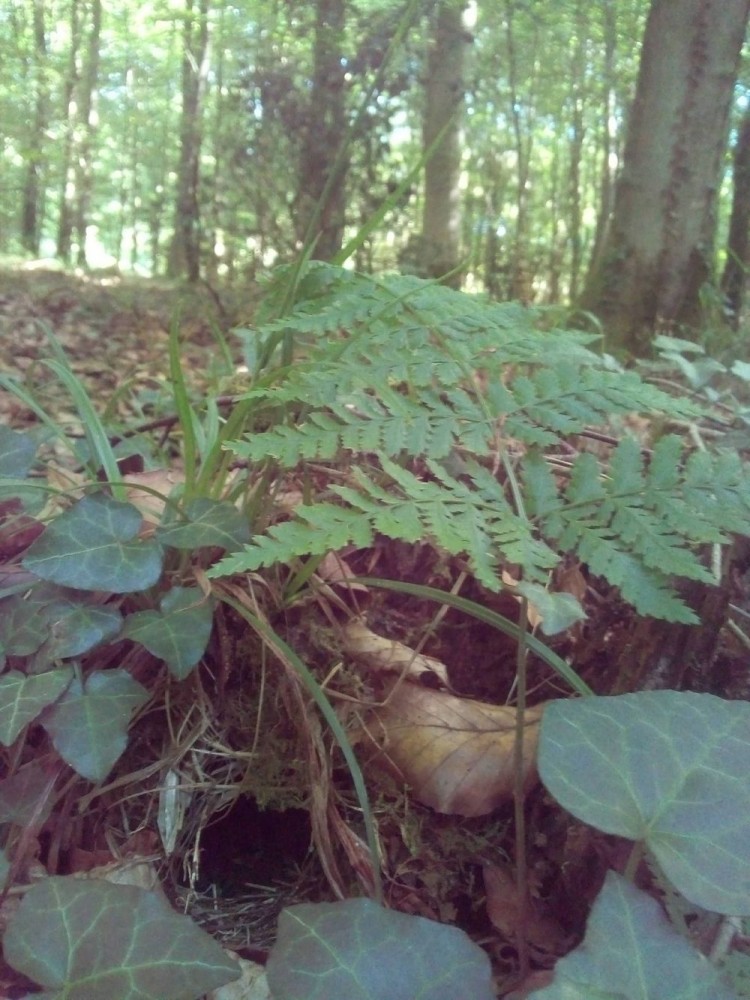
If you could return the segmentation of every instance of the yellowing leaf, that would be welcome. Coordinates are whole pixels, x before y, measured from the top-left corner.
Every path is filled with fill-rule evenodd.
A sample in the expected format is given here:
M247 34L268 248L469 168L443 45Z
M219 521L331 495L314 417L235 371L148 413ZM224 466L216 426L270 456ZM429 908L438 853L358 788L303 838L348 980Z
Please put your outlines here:
M513 795L513 769L516 715L516 708L491 705L410 684L402 684L392 695L386 706L374 712L370 730L384 733L383 762L395 767L420 801L440 812L471 816L483 815L493 811ZM524 750L525 781L529 784L535 779L534 763L540 718L544 708L540 705L526 710Z

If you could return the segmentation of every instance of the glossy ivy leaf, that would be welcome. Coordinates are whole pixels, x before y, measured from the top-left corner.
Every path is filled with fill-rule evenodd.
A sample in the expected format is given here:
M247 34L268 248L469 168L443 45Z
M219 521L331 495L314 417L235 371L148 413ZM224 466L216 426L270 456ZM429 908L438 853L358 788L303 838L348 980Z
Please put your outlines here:
M542 721L538 768L543 783L564 808L583 821L606 832L644 842L654 854L667 877L688 900L709 910L734 915L750 914L750 702L728 701L710 695L669 691L650 691L627 695L549 703Z
M278 937L267 966L267 978L274 1000L413 1000L419 996L435 1000L454 1000L458 997L470 997L474 1000L493 1000L490 965L486 954L460 930L422 918L387 910L367 898L334 903L304 904L284 909L279 920Z
M179 680L184 679L201 659L209 640L212 628L214 604L213 600L207 599L199 588L175 588L169 590L160 603L160 611L149 610L132 614L126 618L122 637L131 638L147 648L152 654L165 661L171 673Z
M149 699L149 693L124 670L109 670L91 673L83 684L75 679L67 691L42 719L42 723L52 738L55 747L66 762L80 775L92 781L100 781L104 779L126 747L128 724L133 713Z
M35 586L25 595L14 595L3 604L0 616L0 636L8 655L29 656L44 646L43 663L82 655L104 640L111 638L119 631L122 616L116 608L95 604L80 593L50 584L42 583Z
M534 1000L737 1000L736 995L721 981L718 971L671 926L657 902L614 873L610 872L589 916L585 938L580 946L557 963L553 984L533 994Z
M78 589L125 593L146 589L158 580L162 567L161 547L154 541L139 540L138 535L142 522L142 515L133 505L116 501L103 494L96 494L84 498L50 523L44 532L30 547L22 564L42 579Z
M37 447L33 438L28 434L15 431L0 425L0 476L4 477L21 479L26 477L33 463Z
M183 511L186 522L171 522L157 529L156 536L161 543L182 550L190 550L202 547L216 547L229 551L233 551L250 540L250 531L247 521L232 503L200 497L186 503Z
M5 959L12 967L46 988L55 990L58 1000L112 1000L117 997L132 1000L196 1000L208 991L238 978L239 968L210 937L185 916L175 913L161 895L132 886L117 885L98 880L81 880L68 877L51 877L33 886L25 895L5 934L3 945Z
M36 761L32 760L10 776L0 781L0 823L13 823L19 826L26 826L33 821L43 824L51 813L54 801L50 793L54 778Z
M65 667L34 676L28 676L18 671L11 671L0 678L0 742L9 747L25 726L31 722L49 705L61 695L72 679L73 669Z

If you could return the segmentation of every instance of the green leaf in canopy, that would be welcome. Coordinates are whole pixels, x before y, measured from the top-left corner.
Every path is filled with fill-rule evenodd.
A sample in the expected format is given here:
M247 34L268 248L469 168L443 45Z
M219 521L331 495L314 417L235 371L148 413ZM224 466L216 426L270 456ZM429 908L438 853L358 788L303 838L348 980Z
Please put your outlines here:
M219 945L188 918L173 911L162 896L133 886L118 885L98 880L82 880L69 877L51 877L29 888L7 929L3 944L5 958L12 967L46 988L56 989L59 1000L197 1000L205 993L237 978L240 970Z
M179 680L184 679L201 659L209 640L212 628L214 604L213 600L207 599L199 588L176 588L169 591L160 602L160 611L149 610L132 614L126 618L123 630L123 637L131 638L147 648L151 653L164 661L173 675Z
M127 593L146 589L158 581L162 567L161 547L154 541L139 540L138 535L142 522L142 515L133 505L113 500L102 493L84 498L49 524L45 531L30 547L22 564L42 579L77 589Z
M277 942L271 953L267 968L267 978L274 1000L411 1000L421 996L433 1000L455 1000L459 997L474 1000L493 1000L490 965L486 954L460 930L419 917L387 910L368 899L353 899L335 903L303 904L284 909L280 917Z
M551 702L544 712L540 736L539 771L542 781L562 806L581 820L604 831L647 844L671 882L689 901L722 914L750 914L750 702L728 701L710 695L670 691L649 691L613 697Z
M736 996L720 979L718 971L670 925L658 903L617 874L610 872L590 914L583 944L557 963L554 980L551 985L533 994L534 1000L737 1000Z
M80 775L92 781L100 781L105 778L126 747L128 726L132 714L148 700L150 694L124 670L109 670L91 673L83 685L75 679L58 703L43 717L42 722L52 738L55 747L66 762Z
M25 726L36 718L43 710L60 696L72 679L73 675L72 668L65 667L28 677L19 671L11 671L0 677L0 742L9 747Z
M161 543L178 549L187 550L203 547L217 547L232 552L250 540L250 531L247 521L232 503L203 497L199 497L185 504L184 512L187 522L171 522L157 529L156 536Z

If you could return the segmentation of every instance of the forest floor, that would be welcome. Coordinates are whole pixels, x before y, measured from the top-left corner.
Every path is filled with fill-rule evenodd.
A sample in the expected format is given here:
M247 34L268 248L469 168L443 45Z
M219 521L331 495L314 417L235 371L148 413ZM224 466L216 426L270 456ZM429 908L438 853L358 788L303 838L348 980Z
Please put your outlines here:
M80 433L80 420L63 385L42 361L52 355L48 340L51 331L100 412L109 411L125 426L145 425L164 416L169 400L169 339L172 323L179 323L183 367L194 392L215 391L232 370L218 349L216 331L226 336L232 326L250 320L254 295L218 295L205 285L194 288L159 280L69 274L49 267L0 267L0 371L17 378L68 433ZM515 961L504 911L515 905L507 858L513 854L511 806L479 818L438 815L389 788L396 804L377 806L382 840L388 847L393 877L388 899L401 909L460 925L489 948L499 977L512 974ZM203 850L202 894L193 892L191 913L212 933L237 947L237 923L246 925L246 944L267 946L278 909L290 898L326 898L325 880L307 852L311 830L304 809L265 811L245 797L214 827L206 821L214 807L203 814L193 848ZM529 934L535 965L548 967L579 938L591 902L622 845L565 816L540 789L529 798L529 883L544 915L532 918ZM368 597L369 623L388 638L410 643L427 634L428 640L420 652L433 655L449 665L452 690L470 698L501 705L516 676L515 645L488 626L467 623L455 612L448 612L434 635L435 610L407 597ZM558 652L565 657L574 649L578 673L599 693L608 693L618 685L623 653L640 625L635 614L605 590L588 607L590 622L559 642ZM449 578L443 558L428 546L407 546L391 542L351 555L349 568L359 575L373 575L439 587ZM20 431L35 427L39 418L15 395L0 388L0 423ZM719 654L725 678L734 679L733 697L745 697L739 686L746 673L746 651L724 640ZM512 618L518 614L513 598L488 594L469 581L462 594ZM238 737L239 716L228 720L210 720L221 737L251 746L256 736L252 717ZM541 665L531 658L529 683L533 702L555 694ZM750 574L737 572L732 580L732 600L750 610ZM304 616L288 622L297 634L307 626ZM301 643L315 656L313 637ZM133 770L146 761L130 758Z

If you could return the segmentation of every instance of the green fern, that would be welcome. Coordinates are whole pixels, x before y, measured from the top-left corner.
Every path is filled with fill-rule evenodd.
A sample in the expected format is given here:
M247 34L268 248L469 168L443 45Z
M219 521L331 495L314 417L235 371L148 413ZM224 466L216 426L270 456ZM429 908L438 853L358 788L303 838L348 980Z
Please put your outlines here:
M499 589L503 564L516 563L527 579L543 581L564 552L573 552L595 572L617 586L640 613L684 622L696 620L674 590L674 577L713 582L699 555L702 544L725 541L725 531L750 533L750 481L737 456L699 452L684 460L682 439L664 436L647 459L635 441L625 438L605 464L586 452L578 456L564 481L553 473L544 452L593 425L605 425L614 417L638 411L684 420L701 417L696 404L667 394L590 350L591 336L577 332L539 329L536 314L515 304L492 304L413 277L369 278L317 263L311 264L300 286L303 295L294 312L256 332L261 343L274 343L282 335L296 338L300 363L274 373L247 393L262 430L228 445L237 456L254 465L292 469L311 461L350 468L348 484L328 487L337 500L300 505L292 520L272 525L242 551L224 559L212 572L217 575L266 566L351 545L369 546L376 534L411 542L428 537L446 552L467 557L478 580L490 589Z

